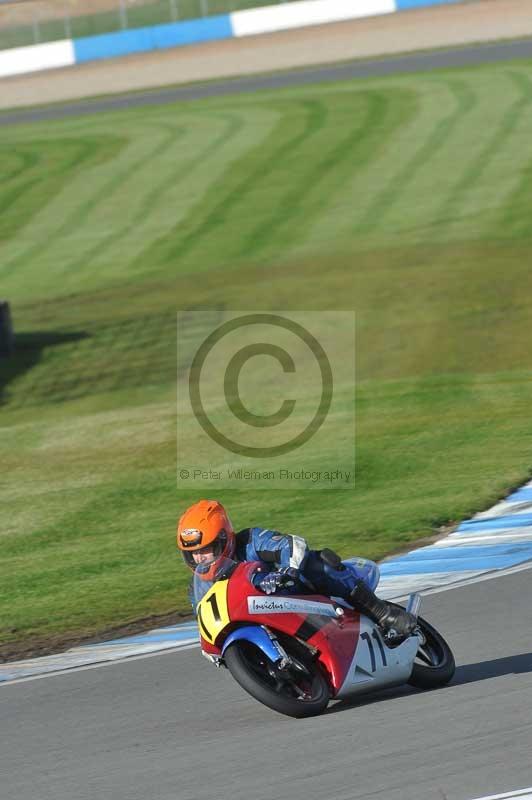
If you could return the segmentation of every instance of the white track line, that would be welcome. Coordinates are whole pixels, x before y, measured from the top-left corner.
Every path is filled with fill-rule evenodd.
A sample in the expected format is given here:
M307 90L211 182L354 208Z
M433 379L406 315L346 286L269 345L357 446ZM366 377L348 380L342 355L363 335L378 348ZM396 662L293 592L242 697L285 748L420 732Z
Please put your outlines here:
M475 800L510 800L513 798L521 798L521 800L532 800L532 787L529 788L518 790L512 792L486 796L479 798L475 798Z
M199 647L199 642L190 644L153 652L126 656L117 659L85 665L73 667L67 667L51 672L17 678L4 682L0 682L0 688L26 682L47 678L51 678L73 673L95 669L124 663L126 661L133 661L161 656L183 650L187 650Z

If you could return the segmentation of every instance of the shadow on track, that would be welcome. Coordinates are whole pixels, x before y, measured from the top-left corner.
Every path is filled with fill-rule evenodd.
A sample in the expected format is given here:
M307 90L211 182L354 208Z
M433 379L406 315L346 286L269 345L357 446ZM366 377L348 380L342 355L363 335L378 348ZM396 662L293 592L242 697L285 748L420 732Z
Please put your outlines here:
M532 673L532 653L524 653L483 662L477 662L457 667L449 688L507 675ZM362 697L337 702L326 710L325 714L331 714L376 703L431 691L441 691L441 689L427 690L420 690L406 684L401 686L371 693Z
M335 704L328 707L324 714L332 714L382 702L403 697L408 697L421 691L406 684L405 685L382 690L377 690L373 693L369 693L360 697L354 697L350 700L348 699L335 702Z
M465 665L456 668L455 675L451 684L453 686L460 685L513 674L522 674L532 672L532 653L525 653L482 662L478 662Z

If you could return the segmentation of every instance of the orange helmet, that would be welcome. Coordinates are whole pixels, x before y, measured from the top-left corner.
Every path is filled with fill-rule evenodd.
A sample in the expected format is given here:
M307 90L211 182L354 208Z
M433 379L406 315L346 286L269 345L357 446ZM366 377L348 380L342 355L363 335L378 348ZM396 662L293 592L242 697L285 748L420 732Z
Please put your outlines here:
M213 580L217 570L222 560L233 556L235 548L235 536L233 527L223 506L218 501L210 500L200 500L186 510L179 520L177 528L177 546L182 552L185 562L189 568L204 580ZM194 559L194 553L198 554L203 553L210 557L202 561Z

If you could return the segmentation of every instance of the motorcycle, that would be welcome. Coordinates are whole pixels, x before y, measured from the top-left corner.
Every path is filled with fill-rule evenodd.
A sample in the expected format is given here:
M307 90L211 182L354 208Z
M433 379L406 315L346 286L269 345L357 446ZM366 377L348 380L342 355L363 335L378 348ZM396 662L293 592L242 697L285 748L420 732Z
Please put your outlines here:
M194 576L193 587L202 653L218 667L225 666L240 686L258 701L279 713L298 718L316 715L324 711L331 700L351 699L357 695L406 683L421 689L436 688L449 683L455 671L454 657L447 643L438 631L418 615L421 599L419 595L411 595L407 609L417 617L417 626L408 638L400 643L384 635L374 622L342 601L316 594L282 594L266 595L254 586L253 577L262 569L259 562L237 563L228 559L221 564L214 581L202 581L200 573Z

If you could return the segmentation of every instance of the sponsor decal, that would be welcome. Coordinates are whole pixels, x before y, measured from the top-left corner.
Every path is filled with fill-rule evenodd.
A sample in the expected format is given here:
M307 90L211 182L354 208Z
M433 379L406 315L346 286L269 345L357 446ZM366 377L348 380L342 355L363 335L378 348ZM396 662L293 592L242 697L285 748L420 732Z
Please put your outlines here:
M248 597L248 614L295 613L313 614L323 616L336 617L336 613L334 608L331 604L315 601L284 597L275 598L270 596L262 597Z

